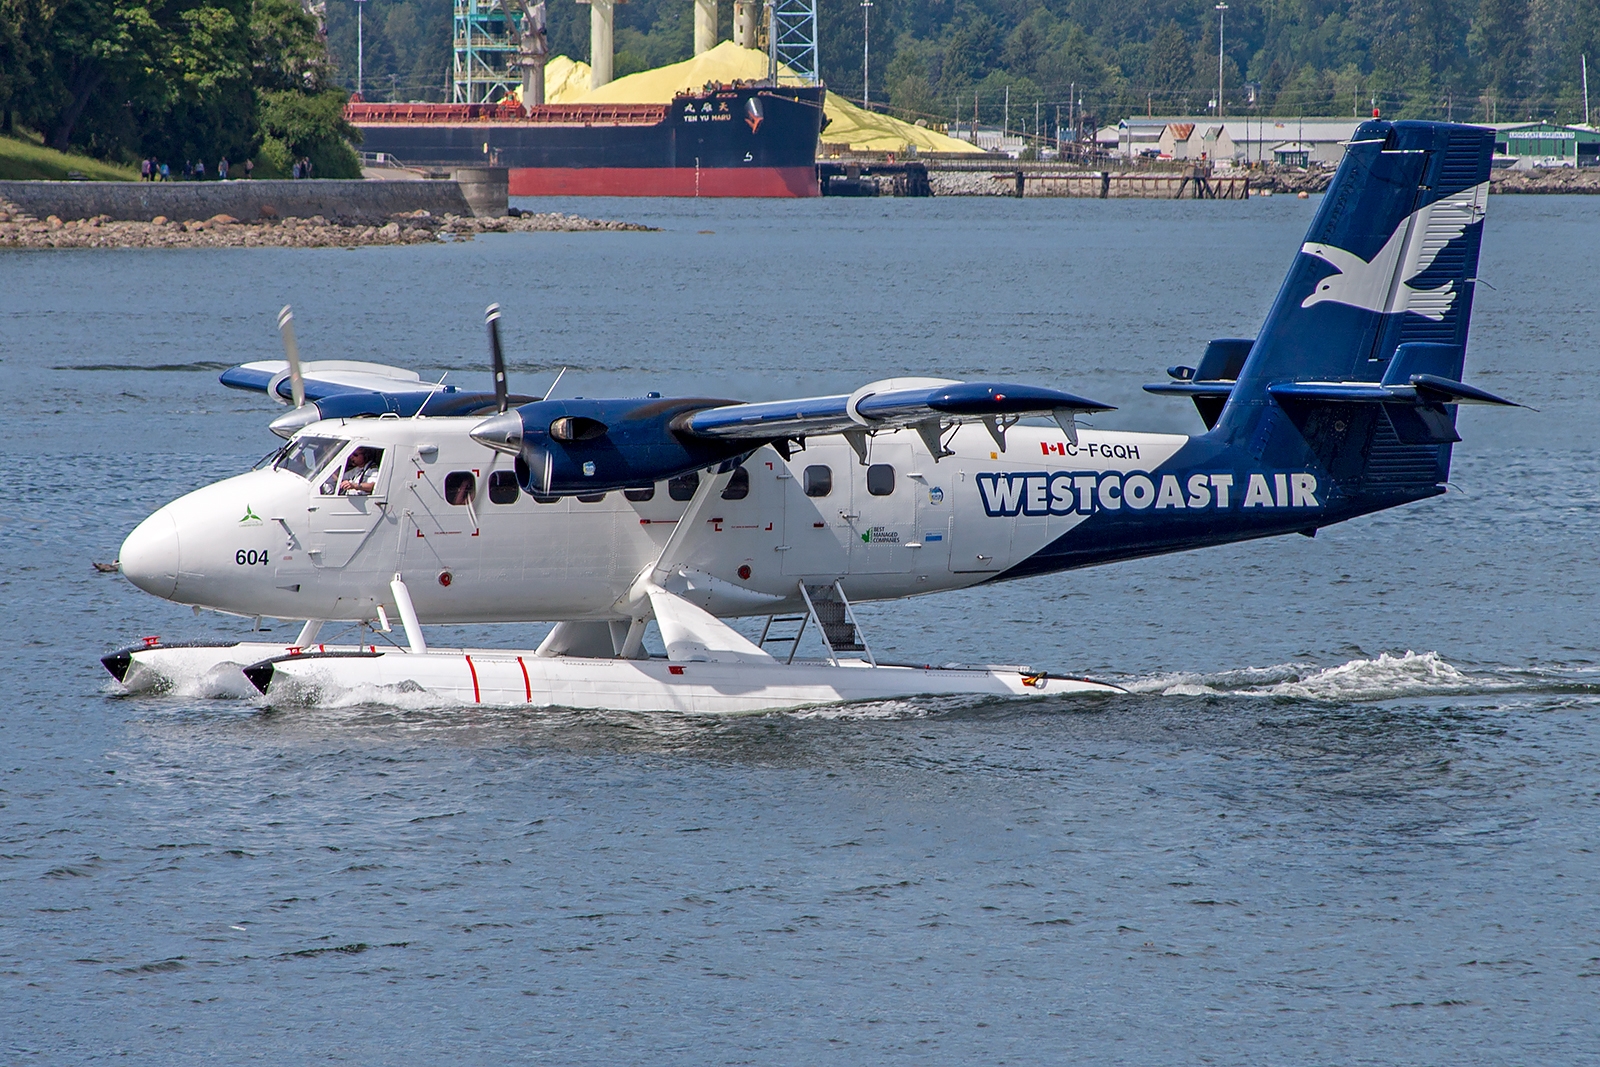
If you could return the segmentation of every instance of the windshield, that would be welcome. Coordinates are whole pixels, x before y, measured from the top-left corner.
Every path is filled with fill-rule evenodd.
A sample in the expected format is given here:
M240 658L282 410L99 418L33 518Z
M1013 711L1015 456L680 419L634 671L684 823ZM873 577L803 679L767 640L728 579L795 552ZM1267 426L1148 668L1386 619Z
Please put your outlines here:
M301 437L290 443L274 464L274 469L289 471L309 480L339 452L347 442L339 439L318 437Z

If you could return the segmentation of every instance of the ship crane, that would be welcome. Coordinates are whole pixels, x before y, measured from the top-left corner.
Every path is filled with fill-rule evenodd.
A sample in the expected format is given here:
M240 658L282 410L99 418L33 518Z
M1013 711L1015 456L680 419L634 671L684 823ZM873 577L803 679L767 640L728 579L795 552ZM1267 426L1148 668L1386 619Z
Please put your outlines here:
M520 83L523 105L544 105L543 76L548 53L546 12L543 0L454 0L453 103L492 103L509 99ZM734 0L733 39L740 47L755 49L765 45L769 53L769 73L774 83L780 70L792 71L805 85L819 82L816 0ZM615 6L628 0L576 0L590 7L590 86L597 89L613 80ZM718 0L694 0L694 55L699 55L717 47Z

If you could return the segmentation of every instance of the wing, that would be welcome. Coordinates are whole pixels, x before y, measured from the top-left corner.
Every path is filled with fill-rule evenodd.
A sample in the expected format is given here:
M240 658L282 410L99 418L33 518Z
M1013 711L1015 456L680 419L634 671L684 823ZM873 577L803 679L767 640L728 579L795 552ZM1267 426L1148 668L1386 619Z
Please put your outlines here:
M493 392L464 391L455 386L424 381L416 371L368 362L334 360L302 363L306 405L280 416L269 425L273 432L286 438L304 426L325 418L346 418L394 414L404 417L420 413L437 416L493 413L497 402ZM249 362L223 372L219 381L230 388L263 392L287 404L291 396L287 361ZM520 405L538 398L512 395L509 402Z
M955 381L944 379L910 378L881 380L849 394L712 407L684 414L673 428L679 432L706 438L764 440L799 438L810 435L843 434L849 436L911 427L936 443L941 428L965 422L985 422L1002 442L1003 426L1025 416L1054 416L1069 436L1075 436L1072 418L1078 414L1113 410L1113 406L1054 389L1030 385ZM930 443L936 456L943 450Z
M302 365L307 400L316 400L347 393L385 392L392 393L429 392L433 383L423 382L417 372L377 363L338 360L306 362ZM223 372L219 381L230 388L267 393L283 401L290 400L287 361L277 360L246 363Z

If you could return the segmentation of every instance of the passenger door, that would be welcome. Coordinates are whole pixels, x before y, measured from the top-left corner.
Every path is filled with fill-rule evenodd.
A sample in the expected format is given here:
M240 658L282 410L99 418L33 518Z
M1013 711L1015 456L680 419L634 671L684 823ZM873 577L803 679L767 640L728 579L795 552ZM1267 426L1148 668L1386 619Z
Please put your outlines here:
M796 453L788 465L785 500L782 574L830 579L848 573L850 540L856 536L847 516L852 512L850 478L855 456L847 447L830 447L831 443L813 439L806 450Z
M853 462L845 474L850 486L851 507L844 517L851 533L849 544L849 571L853 574L882 573L908 573L918 565L914 555L921 549L907 546L920 543L917 526L917 484L910 476L914 460L910 445L896 440L894 435L885 443L872 442L868 453L869 465Z

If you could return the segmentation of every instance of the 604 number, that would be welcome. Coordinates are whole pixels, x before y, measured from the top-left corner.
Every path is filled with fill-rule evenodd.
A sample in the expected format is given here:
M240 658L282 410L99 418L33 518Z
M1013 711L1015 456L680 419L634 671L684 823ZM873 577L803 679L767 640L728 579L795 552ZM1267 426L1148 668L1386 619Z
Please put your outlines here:
M241 549L236 552L235 560L237 565L243 566L252 565L267 565L269 561L267 550L249 550Z

